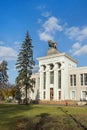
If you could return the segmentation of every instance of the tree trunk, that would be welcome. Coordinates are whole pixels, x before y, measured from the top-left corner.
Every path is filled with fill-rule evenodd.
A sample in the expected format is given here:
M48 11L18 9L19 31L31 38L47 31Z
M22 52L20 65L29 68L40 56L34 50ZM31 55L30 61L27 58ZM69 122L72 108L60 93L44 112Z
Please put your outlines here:
M27 94L27 86L26 84L25 95L25 104L28 105Z

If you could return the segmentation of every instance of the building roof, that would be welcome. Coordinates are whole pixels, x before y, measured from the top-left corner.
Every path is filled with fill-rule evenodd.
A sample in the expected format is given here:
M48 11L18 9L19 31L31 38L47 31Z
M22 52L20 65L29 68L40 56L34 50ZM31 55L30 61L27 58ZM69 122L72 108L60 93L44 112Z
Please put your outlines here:
M74 62L77 63L77 60L76 60L67 54L65 53L54 53L56 54L48 55L44 57L37 58L39 61L44 60L50 59L51 58L60 57L64 56Z

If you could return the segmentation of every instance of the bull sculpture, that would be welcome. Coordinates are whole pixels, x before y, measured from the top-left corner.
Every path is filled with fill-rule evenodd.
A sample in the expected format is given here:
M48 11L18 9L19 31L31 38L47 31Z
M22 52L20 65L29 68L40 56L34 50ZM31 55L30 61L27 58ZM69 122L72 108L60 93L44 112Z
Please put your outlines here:
M55 41L49 40L48 39L48 43L49 47L57 49L55 48L57 48L56 43Z

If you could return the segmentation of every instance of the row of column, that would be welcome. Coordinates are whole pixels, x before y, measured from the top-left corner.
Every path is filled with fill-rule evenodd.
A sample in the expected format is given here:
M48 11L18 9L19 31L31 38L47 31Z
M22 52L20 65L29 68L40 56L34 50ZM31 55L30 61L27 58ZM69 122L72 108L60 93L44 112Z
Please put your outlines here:
M43 92L44 90L46 94L46 99L44 100L50 100L50 87L51 89L50 82L50 65L46 65L46 70L44 70L44 66L40 66L40 100L43 100ZM54 64L54 67L52 71L54 71L54 80L53 89L54 93L53 91L54 95L53 100L57 101L58 99L59 101L58 96L59 98L58 91L58 70L61 70L61 90L60 88L61 92L61 99L63 99L64 91L62 87L63 83L62 79L63 77L63 71L60 67L60 69L58 69L58 64ZM44 86L43 76L43 72L46 72L46 86L45 90L42 88L44 88L43 84Z

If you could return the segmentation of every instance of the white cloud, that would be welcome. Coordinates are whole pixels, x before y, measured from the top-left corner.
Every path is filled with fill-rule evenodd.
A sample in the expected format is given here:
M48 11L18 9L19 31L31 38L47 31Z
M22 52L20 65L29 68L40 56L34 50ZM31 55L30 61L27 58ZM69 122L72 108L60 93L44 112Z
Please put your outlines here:
M50 16L50 12L43 12L41 15L44 17L49 17Z
M66 28L65 34L66 33L69 37L71 39L76 39L79 34L80 30L78 27L69 27L71 28Z
M87 54L87 45L83 45L85 46L80 47L80 49L76 50L74 53L74 55L82 55Z
M42 40L46 41L50 39L53 40L55 35L56 31L62 31L63 29L63 27L59 24L59 20L55 17L53 16L49 18L42 26L43 32L42 30L38 32L40 33L39 34L40 40Z
M87 26L83 28L76 27L72 26L74 27L66 28L65 34L66 33L69 37L70 39L74 39L76 41L82 41L86 39L87 39Z
M80 44L81 43L75 42L77 43L73 44L72 48L75 49L79 49L81 47Z
M51 16L53 17L51 17L43 24L43 28L44 28L46 32L49 32L57 30L58 31L62 31L62 27L63 26L59 25L59 20L55 17Z
M3 59L3 58L7 60L15 60L13 59L17 58L17 52L13 49L9 47L1 46L0 47L0 58Z
M81 29L77 38L77 40L82 41L85 39L87 39L87 27L84 27L82 30Z
M0 45L4 44L4 42L2 41L0 41Z
M68 37L69 35L69 38L74 40L75 41L77 42L75 43L74 43L70 51L69 52L73 54L71 55L79 55L77 56L87 54L87 45L85 45L87 44L83 45L83 41L87 39L87 26L82 28L76 27L74 27L66 28L65 34L66 33Z
M40 41L41 40L42 40L46 41L50 39L53 40L53 36L49 33L45 32L39 32Z
M75 52L79 49L80 49L81 46L79 42L77 42L73 44L71 50L68 51L74 55Z
M87 54L87 45L85 45L81 46L80 43L76 42L78 43L74 43L71 50L70 49L70 53L72 53L72 55L78 55L76 56Z
M61 32L61 31L68 36L68 38L73 40L75 42L72 46L70 51L69 52L73 55L79 55L77 56L87 54L87 45L82 43L86 41L84 40L87 40L87 26L83 27L78 27L74 26L70 27L67 27L67 23L66 23L62 25L60 24L59 19L55 18L57 17L51 16L47 21L46 20L42 26L42 29L39 31L38 31L40 39L40 40L44 40L45 41L50 40L48 39L54 40L55 34L57 32Z

